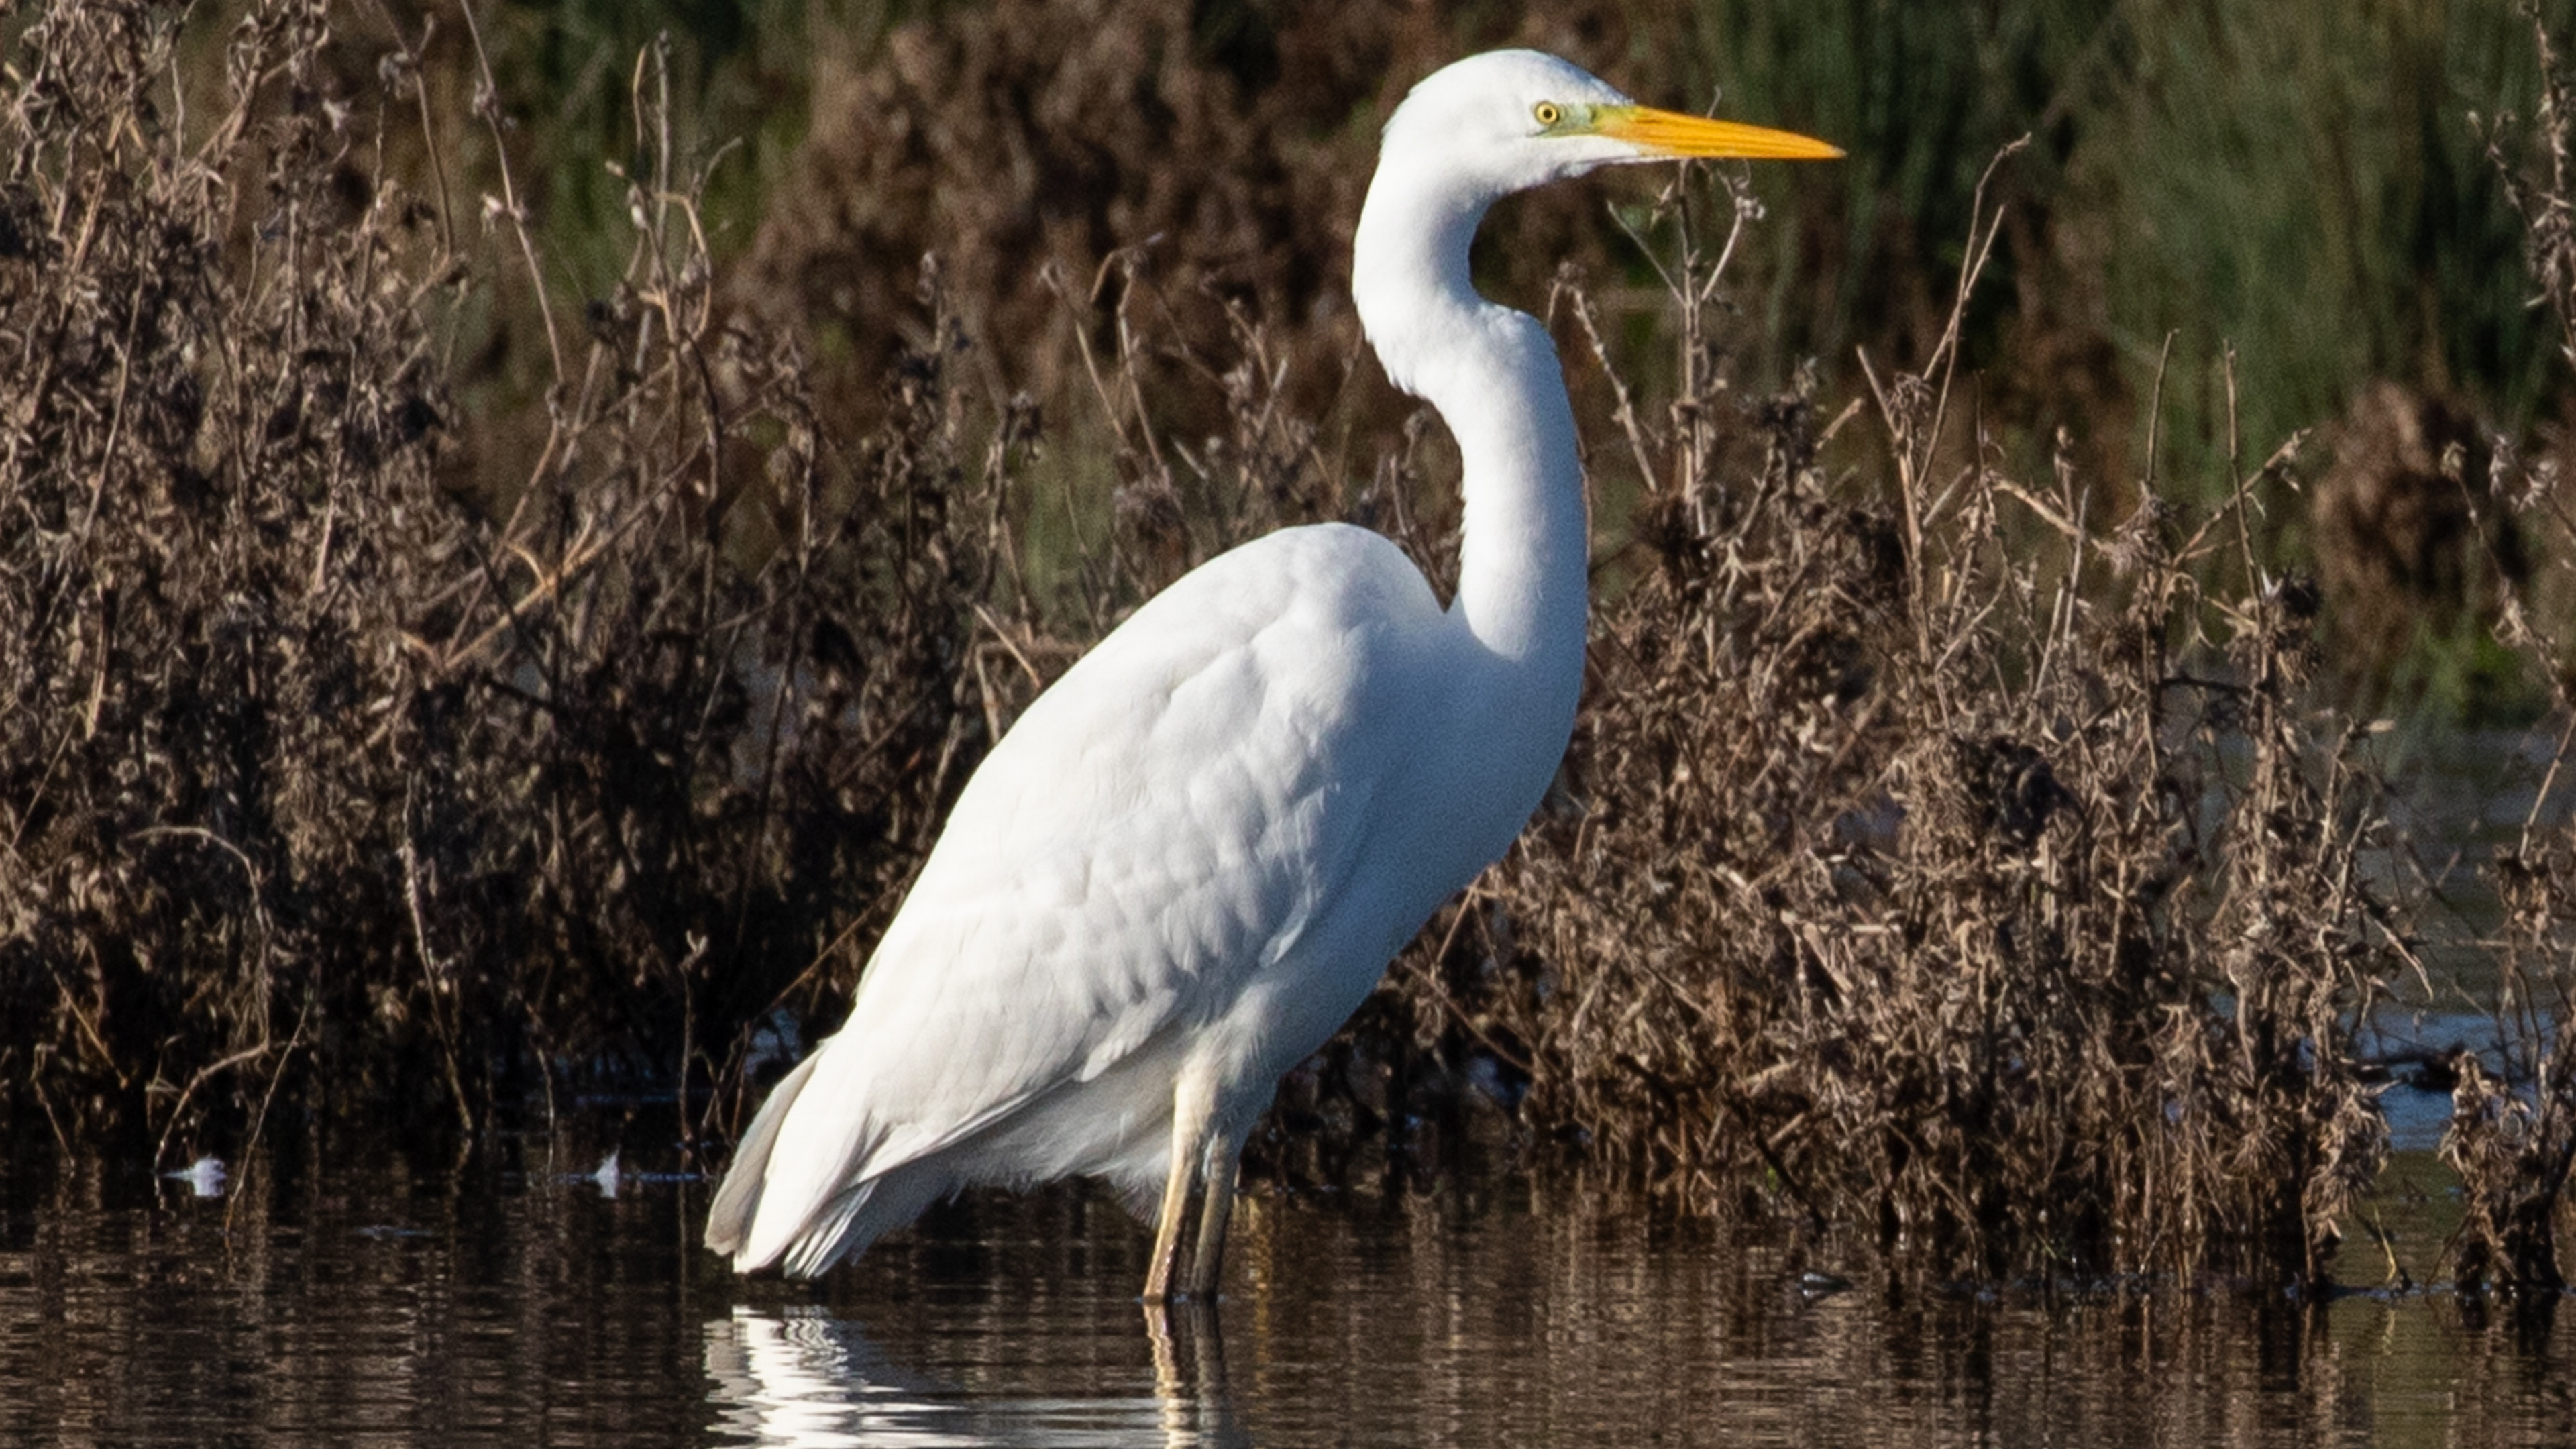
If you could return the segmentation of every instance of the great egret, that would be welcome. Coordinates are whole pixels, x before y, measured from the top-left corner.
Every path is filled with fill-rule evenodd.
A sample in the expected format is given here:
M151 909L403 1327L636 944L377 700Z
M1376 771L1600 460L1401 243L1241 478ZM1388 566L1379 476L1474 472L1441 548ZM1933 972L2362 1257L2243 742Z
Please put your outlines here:
M1393 384L1432 403L1455 433L1463 463L1465 529L1455 601L1444 611L1423 576L1387 538L1341 523L1283 529L1209 561L1148 602L1036 699L975 774L858 984L848 1023L778 1084L744 1136L711 1209L705 1242L740 1269L814 1276L968 1183L1024 1185L1079 1173L1108 1179L1141 1210L1160 1199L1147 1299L1209 1295L1216 1285L1240 1144L1282 1074L1329 1039L1433 910L1506 850L1540 800L1569 740L1583 674L1588 540L1575 425L1550 338L1535 318L1481 299L1469 281L1469 244L1488 205L1506 194L1615 163L1694 157L1835 158L1839 149L1793 134L1645 108L1566 61L1517 49L1465 58L1420 82L1390 118L1356 235L1353 290L1364 328ZM1187 1272L1180 1272L1182 1227L1194 1196L1205 1199Z

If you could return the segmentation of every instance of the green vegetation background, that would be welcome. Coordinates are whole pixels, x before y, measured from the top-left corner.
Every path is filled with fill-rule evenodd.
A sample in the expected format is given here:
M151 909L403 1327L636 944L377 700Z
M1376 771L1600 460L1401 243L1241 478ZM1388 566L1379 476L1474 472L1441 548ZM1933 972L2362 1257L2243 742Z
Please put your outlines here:
M1756 0L1630 4L1439 6L1455 49L1552 42L1648 99L1805 128L1846 145L1850 163L1760 178L1775 223L1754 236L1756 272L1769 279L1763 328L1782 357L1822 358L1829 379L1855 383L1852 347L1899 324L1925 339L1947 307L1976 180L2000 145L2027 134L2034 145L2008 176L2013 215L1996 280L1978 299L1968 357L2015 426L2097 434L2143 467L2140 409L2171 337L2164 445L2182 468L2218 447L2224 426L2219 357L2231 344L2245 360L2239 420L2249 450L2330 418L2373 376L2464 394L2509 432L2550 406L2551 329L2530 307L2517 222L2500 201L2478 125L2502 108L2528 112L2538 93L2535 63L2518 8L2497 1L2381 0L2327 7L2049 0L1923 6L1890 0ZM719 260L747 250L817 111L816 78L880 64L888 32L1003 8L965 0L886 4L851 0L563 0L502 6L499 53L511 112L533 130L572 290L604 286L623 264L614 222L624 185L595 162L630 149L626 73L637 48L665 33L676 42L685 138L701 155L738 145L712 172L709 213ZM1345 24L1324 4L1207 0L1185 7L1193 43L1252 91L1275 82L1287 31ZM1375 115L1317 114L1308 124L1364 175ZM579 218L603 241L585 258L562 227Z

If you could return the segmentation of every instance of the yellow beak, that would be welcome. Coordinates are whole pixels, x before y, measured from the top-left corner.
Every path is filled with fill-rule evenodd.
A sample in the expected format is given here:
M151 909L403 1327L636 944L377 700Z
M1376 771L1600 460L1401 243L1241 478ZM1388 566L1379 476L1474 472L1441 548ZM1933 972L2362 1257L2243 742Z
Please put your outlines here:
M1676 158L1837 159L1846 153L1830 143L1784 131L1639 106L1602 108L1594 126L1600 134L1630 143L1657 155Z

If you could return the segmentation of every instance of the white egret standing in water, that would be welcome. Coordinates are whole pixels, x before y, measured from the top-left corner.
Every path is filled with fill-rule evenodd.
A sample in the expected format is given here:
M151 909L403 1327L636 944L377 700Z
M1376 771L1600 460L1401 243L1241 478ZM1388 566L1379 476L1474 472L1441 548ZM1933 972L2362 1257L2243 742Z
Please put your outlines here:
M1456 597L1444 611L1421 573L1389 539L1340 523L1283 529L1205 563L1147 603L1037 698L976 772L858 984L848 1024L780 1082L745 1133L711 1211L705 1241L742 1269L816 1275L965 1185L1095 1175L1159 1210L1147 1299L1214 1292L1240 1145L1282 1074L1329 1039L1433 911L1506 850L1539 802L1569 740L1584 668L1588 543L1574 421L1550 338L1535 318L1481 299L1469 281L1469 244L1488 205L1507 194L1616 163L1699 157L1834 158L1836 147L1781 132L1645 108L1564 60L1506 50L1461 60L1419 83L1389 120L1356 237L1353 291L1365 330L1392 382L1435 406L1456 437L1463 464L1464 532ZM1193 1197L1204 1199L1187 1265L1181 1239Z

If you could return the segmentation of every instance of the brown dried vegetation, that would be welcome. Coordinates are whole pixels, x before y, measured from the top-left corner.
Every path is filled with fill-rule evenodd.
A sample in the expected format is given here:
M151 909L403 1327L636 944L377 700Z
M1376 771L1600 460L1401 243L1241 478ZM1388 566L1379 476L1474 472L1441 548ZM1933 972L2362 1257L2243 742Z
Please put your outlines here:
M2347 731L2316 736L2302 695L2315 592L2297 581L2221 598L2199 580L2253 575L2238 510L2289 454L2245 476L2231 511L2194 520L2149 494L2116 525L2095 520L2071 462L2036 487L1943 448L1956 381L1949 345L1919 374L1895 374L1874 399L1896 474L1892 496L1837 485L1819 469L1816 401L1798 391L1753 408L1759 464L1712 487L1698 437L1733 410L1713 389L1679 399L1668 431L1637 430L1654 494L1651 568L1599 621L1596 687L1575 749L1573 797L1519 852L1497 892L1520 927L1512 968L1446 988L1481 1011L1489 1035L1523 1043L1531 1127L1582 1143L1584 1157L1698 1202L1772 1193L1820 1221L1874 1223L1886 1242L1997 1273L2035 1262L2127 1268L2211 1262L2321 1276L2335 1218L2376 1173L2386 1138L2374 1094L2360 1082L2349 1035L2403 928L2359 882L2358 859L2380 828L2373 783Z
M750 330L718 330L686 178L637 177L633 263L578 331L539 318L558 367L534 458L499 518L443 489L473 428L444 387L461 314L537 253L505 171L487 201L479 246L436 180L383 174L383 133L436 106L413 48L388 52L369 104L337 93L323 6L260 5L228 42L221 119L201 136L180 127L172 31L139 6L62 5L26 29L10 108L0 394L8 397L0 732L0 981L6 981L5 1101L66 1138L105 1122L197 1131L209 1111L237 1127L289 1083L323 1109L403 1115L444 1102L463 1123L566 1083L704 1084L730 1039L844 929L847 901L891 899L1002 709L1031 688L996 652L976 605L995 593L996 500L1027 446L1016 420L968 452L946 370L962 343L931 296L932 343L893 371L880 428L850 437L819 424L795 352ZM478 123L502 128L483 86Z
M2561 633L2567 571L2576 565L2576 514L2568 504L2560 449L2533 457L2498 441L2483 480L2471 474L2458 480L2474 536L2491 538L2489 511L2507 519L2530 552L2555 567L2526 573L2493 548L2484 562L2500 582L2497 638L2526 655L2551 686L2557 732L2546 770L2513 843L2496 851L2489 869L2505 918L2490 948L2500 973L2493 1009L2499 1047L2493 1071L2463 1054L2441 1153L2461 1179L2465 1220L2452 1248L2461 1282L2549 1292L2568 1285L2555 1244L2576 1209L2576 821L2557 803L2576 755L2576 677L2568 673L2576 642ZM2487 132L2488 153L2525 228L2528 264L2560 329L2561 355L2576 367L2576 100L2547 26L2529 12L2543 77L2542 100L2526 128L2511 116L2500 116Z

